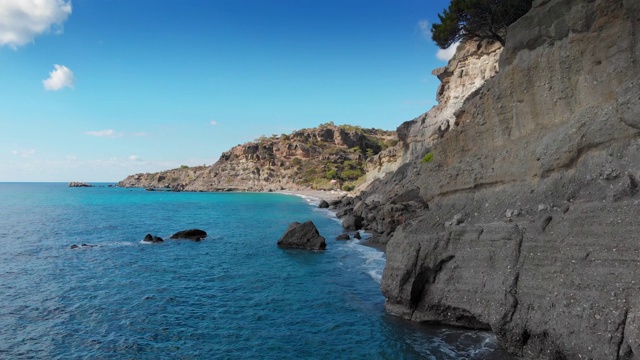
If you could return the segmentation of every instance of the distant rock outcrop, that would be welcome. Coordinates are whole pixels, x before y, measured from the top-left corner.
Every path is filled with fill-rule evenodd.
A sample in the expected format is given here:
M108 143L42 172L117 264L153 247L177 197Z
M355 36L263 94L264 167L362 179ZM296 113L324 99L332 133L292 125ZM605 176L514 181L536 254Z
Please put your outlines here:
M190 230L186 230L180 231L170 236L171 239L189 239L193 240L198 241L207 237L207 233L205 231L198 229L188 229Z
M83 182L69 182L68 185L68 187L92 187L94 186Z
M304 223L293 222L288 228L282 238L278 240L277 245L283 248L292 248L314 250L324 250L326 246L325 238L320 235L315 225L311 220Z

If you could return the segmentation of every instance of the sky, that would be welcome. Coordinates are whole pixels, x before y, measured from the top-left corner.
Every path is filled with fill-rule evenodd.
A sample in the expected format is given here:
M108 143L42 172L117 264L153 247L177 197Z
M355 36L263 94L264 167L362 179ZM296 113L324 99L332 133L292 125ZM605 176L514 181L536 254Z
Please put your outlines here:
M445 65L452 51L440 51L430 38L430 29L439 12L448 6L449 0L45 0L0 0L0 182L27 181L72 181L103 182L120 181L130 174L214 163L225 150L263 135L280 134L329 122L392 130L434 107L438 80L430 71Z

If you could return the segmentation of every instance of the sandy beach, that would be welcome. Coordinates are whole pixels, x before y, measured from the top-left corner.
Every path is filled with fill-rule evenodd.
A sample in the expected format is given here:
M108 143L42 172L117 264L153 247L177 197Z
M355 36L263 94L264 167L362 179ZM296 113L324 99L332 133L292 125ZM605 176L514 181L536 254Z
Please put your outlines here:
M308 189L307 190L287 191L278 191L278 193L293 195L314 197L329 202L340 199L350 194L349 192L338 190L334 190L328 191Z

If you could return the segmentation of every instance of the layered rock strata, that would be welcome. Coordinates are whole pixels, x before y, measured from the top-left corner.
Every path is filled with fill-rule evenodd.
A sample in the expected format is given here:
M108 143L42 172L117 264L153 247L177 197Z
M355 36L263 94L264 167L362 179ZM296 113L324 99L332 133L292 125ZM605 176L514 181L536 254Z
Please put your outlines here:
M500 73L471 94L454 114L454 124L429 146L434 161L422 163L416 153L393 173L376 182L345 212L367 219L371 209L393 207L393 203L414 206L403 213L403 219L387 219L398 227L387 246L387 261L382 283L388 311L416 321L428 321L494 330L508 351L528 359L632 359L640 357L640 224L640 197L637 190L640 179L640 2L629 0L538 0L530 12L509 28L505 49L500 58ZM381 220L373 217L369 226ZM408 133L418 125L410 124Z
M441 138L446 131L457 126L455 114L463 104L464 100L498 72L498 60L502 50L500 43L486 40L481 42L475 41L469 41L460 45L456 53L446 66L436 69L432 72L441 82L436 94L437 105L426 113L410 121L403 123L397 130L399 142L394 146L369 159L367 164L366 182L359 189L363 190L374 181L389 173L396 171L399 167L408 162L413 162L428 152L432 144Z

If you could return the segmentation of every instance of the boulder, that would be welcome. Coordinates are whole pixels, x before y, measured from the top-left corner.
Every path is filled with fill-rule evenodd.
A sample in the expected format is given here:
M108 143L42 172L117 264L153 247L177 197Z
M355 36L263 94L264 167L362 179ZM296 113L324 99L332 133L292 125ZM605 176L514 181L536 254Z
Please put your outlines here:
M347 234L341 234L336 237L336 240L350 240L350 236Z
M361 238L360 232L359 231L355 233L354 238L355 239L356 239L360 240Z
M326 246L325 238L320 235L316 227L312 221L308 221L304 223L293 222L288 228L283 236L278 240L277 245L282 248L293 248L315 250L324 250Z
M155 243L159 243L164 241L163 240L161 237L150 235L152 234L147 234L143 240L143 242Z
M324 200L321 200L321 201L318 206L318 208L325 209L330 207L328 206L330 206L328 202Z
M360 216L352 214L347 214L344 218L342 225L345 230L352 231L358 230L362 229L364 219Z
M174 234L169 238L174 239L189 239L197 241L199 241L202 239L207 237L207 233L205 231L198 229L188 229L190 230L186 230L180 231Z

